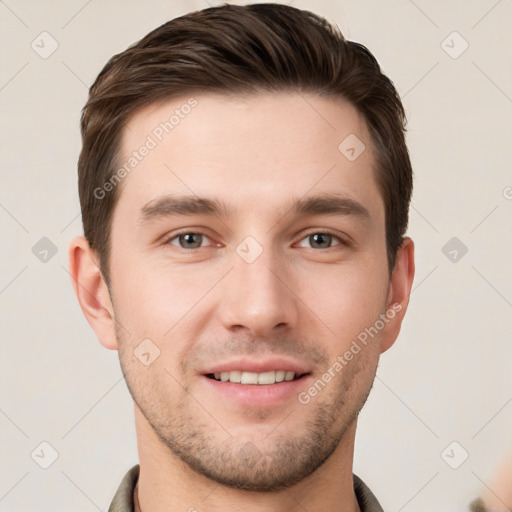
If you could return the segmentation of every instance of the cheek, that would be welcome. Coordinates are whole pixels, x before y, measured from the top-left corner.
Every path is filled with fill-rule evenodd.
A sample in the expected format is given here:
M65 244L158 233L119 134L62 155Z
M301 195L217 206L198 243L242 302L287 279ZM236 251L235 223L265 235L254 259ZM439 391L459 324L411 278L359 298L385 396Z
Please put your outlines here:
M316 274L313 280L310 275L307 280L310 284L302 288L302 293L298 296L305 297L304 301L311 311L333 331L336 339L343 340L356 335L361 331L374 324L383 310L387 296L388 281L386 272L379 268L368 265L354 266L334 267L328 272Z
M208 291L220 278L209 269L184 270L174 266L152 262L145 264L143 258L136 262L134 258L132 262L124 265L124 273L119 271L116 277L115 304L117 318L127 329L134 340L148 337L164 348L173 337L187 326L194 317L195 325L199 325L200 318L208 301L204 299Z

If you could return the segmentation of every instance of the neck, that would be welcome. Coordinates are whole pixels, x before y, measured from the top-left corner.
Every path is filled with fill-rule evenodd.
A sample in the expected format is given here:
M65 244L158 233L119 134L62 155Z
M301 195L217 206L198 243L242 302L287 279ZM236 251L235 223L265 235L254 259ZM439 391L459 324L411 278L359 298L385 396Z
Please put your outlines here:
M166 512L170 510L180 510L192 512L230 512L235 511L254 512L264 510L272 510L276 512L318 512L327 510L331 511L360 512L353 486L352 466L356 421L347 429L343 438L331 456L313 473L297 484L283 490L271 492L258 492L235 489L219 484L197 473L172 453L159 439L136 405L135 418L140 469L137 492L141 512Z

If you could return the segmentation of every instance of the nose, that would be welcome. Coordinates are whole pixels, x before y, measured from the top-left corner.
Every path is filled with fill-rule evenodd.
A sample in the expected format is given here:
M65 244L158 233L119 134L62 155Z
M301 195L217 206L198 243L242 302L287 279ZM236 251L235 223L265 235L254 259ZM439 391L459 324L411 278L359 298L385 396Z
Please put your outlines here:
M298 318L298 299L294 294L289 283L290 279L285 268L285 261L279 260L273 255L271 250L264 250L256 260L251 262L246 261L235 252L233 259L233 268L224 283L223 295L220 301L220 316L224 328L230 331L246 330L251 335L257 337L264 337L269 335L272 330L290 328L294 326Z

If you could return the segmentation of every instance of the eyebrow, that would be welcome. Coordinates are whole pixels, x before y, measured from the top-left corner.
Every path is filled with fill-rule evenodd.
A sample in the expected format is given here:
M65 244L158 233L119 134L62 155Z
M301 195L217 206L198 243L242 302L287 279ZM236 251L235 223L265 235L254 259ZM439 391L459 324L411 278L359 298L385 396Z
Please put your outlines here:
M218 200L193 195L177 196L167 195L148 202L141 208L139 223L143 224L169 216L204 215L216 216L226 218L234 214L234 210L224 203ZM371 218L369 211L360 203L350 198L338 194L326 193L292 200L281 216L291 213L297 216L318 215L329 215L352 216L368 222Z

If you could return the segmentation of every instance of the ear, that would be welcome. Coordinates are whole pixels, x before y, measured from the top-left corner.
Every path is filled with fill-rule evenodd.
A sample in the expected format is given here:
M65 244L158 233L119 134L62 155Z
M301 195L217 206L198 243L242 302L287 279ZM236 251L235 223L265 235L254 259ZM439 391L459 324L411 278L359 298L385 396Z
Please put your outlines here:
M406 237L398 250L395 264L390 281L386 307L387 315L390 319L382 333L381 352L384 352L390 348L398 337L403 319L408 306L410 294L415 272L414 253L414 244L411 238Z
M88 322L91 326L101 344L106 348L117 351L118 346L115 331L115 322L114 311L107 285L100 271L98 259L96 253L90 246L84 236L73 238L69 246L68 261L73 287L81 308Z

